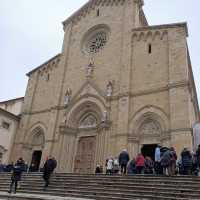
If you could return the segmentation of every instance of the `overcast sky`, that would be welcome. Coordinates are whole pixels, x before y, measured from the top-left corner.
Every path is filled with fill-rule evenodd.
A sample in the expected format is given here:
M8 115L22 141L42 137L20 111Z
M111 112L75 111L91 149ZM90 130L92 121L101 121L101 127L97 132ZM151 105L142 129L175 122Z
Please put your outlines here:
M63 36L63 31L61 22L71 15L75 11L84 4L88 0L6 0L0 0L0 101L17 97L24 96L27 83L27 78L25 74L61 51ZM199 40L200 34L200 10L200 0L145 0L144 10L150 25L170 23L188 21L189 35L188 41L198 95L200 101L200 56L199 58L200 48Z

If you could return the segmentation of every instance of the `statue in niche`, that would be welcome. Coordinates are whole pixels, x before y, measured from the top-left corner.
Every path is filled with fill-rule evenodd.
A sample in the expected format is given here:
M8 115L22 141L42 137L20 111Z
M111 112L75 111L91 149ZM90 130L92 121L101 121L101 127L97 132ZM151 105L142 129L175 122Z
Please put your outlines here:
M106 88L106 93L107 97L111 97L113 92L113 85L111 81L109 81Z
M69 88L68 88L65 94L64 101L64 105L67 106L71 100L72 90Z
M86 77L91 77L93 75L94 69L94 63L90 62L90 63L91 64L87 65L86 70Z
M108 112L105 110L103 113L102 118L102 122L106 122L108 119Z

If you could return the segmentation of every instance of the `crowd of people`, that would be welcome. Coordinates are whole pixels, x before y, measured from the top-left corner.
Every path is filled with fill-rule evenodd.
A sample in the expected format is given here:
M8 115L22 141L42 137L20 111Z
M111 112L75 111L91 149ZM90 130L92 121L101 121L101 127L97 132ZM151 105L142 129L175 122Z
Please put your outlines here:
M12 172L11 179L10 187L8 193L16 193L18 186L18 182L21 181L22 173L24 172L29 173L27 172L33 172L30 170L31 166L28 169L28 166L23 159L24 158L19 158L15 164L12 163L8 165L1 165L1 170L0 172ZM51 175L57 166L57 162L55 158L51 156L49 156L46 160L44 164L44 165L40 171L43 172L43 178L45 183L44 184L44 190L46 190L46 189L49 185Z
M195 154L185 147L181 153L179 160L177 156L176 151L173 147L169 148L165 147L162 147L158 145L155 150L154 159L148 156L144 157L142 153L140 153L135 157L131 159L126 149L125 149L116 157L110 157L106 160L105 169L106 169L105 173L109 175L118 174L130 174L128 175L137 174L147 174L162 175L173 176L178 174L183 175L193 175L200 176L200 144ZM27 165L24 161L23 158L19 158L15 164L11 164L6 166L0 166L0 172L12 172L11 181L10 186L9 193L13 192L16 193L19 181L20 181L23 172L30 172ZM46 160L42 169L44 182L44 191L48 187L51 175L54 171L57 166L57 162L55 158L50 155ZM103 166L97 165L95 172L97 174L103 174ZM14 186L14 191L12 190Z
M155 150L154 159L148 156L144 157L142 153L140 153L135 157L131 159L130 158L129 154L126 149L121 152L119 156L113 158L112 156L107 159L105 164L106 174L112 175L113 174L148 174L163 175L172 176L180 174L181 175L200 175L200 145L195 153L186 148L182 150L179 160L176 151L173 147L169 148L165 147L162 147L158 145ZM99 174L103 173L103 167L99 165L96 167L95 174Z

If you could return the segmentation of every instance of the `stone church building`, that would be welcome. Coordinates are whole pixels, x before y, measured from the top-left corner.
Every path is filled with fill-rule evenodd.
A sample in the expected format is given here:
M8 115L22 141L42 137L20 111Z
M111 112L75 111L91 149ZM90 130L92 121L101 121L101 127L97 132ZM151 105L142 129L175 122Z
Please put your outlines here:
M61 53L52 58L40 66L28 73L29 80L25 97L20 125L17 133L10 160L14 160L21 156L30 164L34 163L36 170L42 164L48 155L53 155L58 161L58 171L89 173L94 172L95 165L100 164L104 166L106 158L110 156L117 156L125 147L132 157L141 152L152 157L155 145L160 144L164 146L174 146L179 154L183 147L193 148L193 126L199 119L199 109L187 43L188 31L186 23L169 24L153 26L149 25L143 11L143 0L90 0L63 23L64 33L64 39Z

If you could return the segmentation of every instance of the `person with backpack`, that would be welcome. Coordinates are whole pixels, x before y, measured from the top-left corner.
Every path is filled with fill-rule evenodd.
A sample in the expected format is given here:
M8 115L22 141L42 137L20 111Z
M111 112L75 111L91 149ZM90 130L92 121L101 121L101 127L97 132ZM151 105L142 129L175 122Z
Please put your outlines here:
M172 175L170 174L170 170L169 167L170 169L170 164L172 156L171 153L170 149L165 148L167 149L161 154L161 166L163 170L163 174L167 176L168 176Z
M13 167L12 171L11 180L10 188L8 192L8 193L12 193L13 187L14 185L14 193L16 193L18 185L18 182L21 181L22 172L24 171L24 162L22 158L19 158L16 163Z
M43 168L43 178L45 182L44 189L45 191L48 186L49 186L50 180L51 175L57 166L57 162L54 157L49 156L49 157L46 161Z
M115 157L113 161L113 172L114 174L118 174L119 172L119 164L118 157Z
M106 170L106 174L111 175L112 175L113 171L113 168L114 162L112 157L110 157L107 161Z
M144 173L147 174L153 174L154 170L154 163L152 159L151 158L151 157L146 156L145 160Z
M184 148L181 154L182 164L183 170L183 174L186 175L191 175L192 163L192 156L190 151L186 148Z

